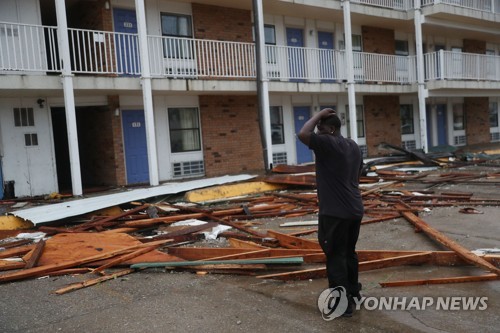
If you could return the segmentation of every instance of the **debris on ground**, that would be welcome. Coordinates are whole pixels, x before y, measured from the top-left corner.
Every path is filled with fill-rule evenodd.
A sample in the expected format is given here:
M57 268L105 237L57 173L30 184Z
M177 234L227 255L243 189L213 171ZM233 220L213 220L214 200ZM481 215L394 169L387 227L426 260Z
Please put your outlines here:
M84 274L88 279L55 291L59 295L153 267L205 274L231 274L252 275L259 279L296 280L326 277L325 257L316 239L317 226L316 215L318 211L314 169L314 165L296 166L279 165L274 168L274 172L257 180L244 179L232 184L198 188L191 186L177 196L159 195L103 207L96 211L79 214L65 213L63 218L24 230L0 233L0 283L32 278L69 274ZM473 192L445 191L437 192L432 189L437 184L471 184L485 186L500 186L500 173L490 166L495 159L482 158L474 161L450 160L450 154L408 152L400 148L385 144L384 149L396 150L398 155L371 160L366 166L360 184L365 210L362 225L403 218L414 226L416 232L421 232L448 250L442 251L404 251L387 248L376 250L358 250L359 270L364 271L407 265L430 265L445 266L474 265L488 272L482 275L381 282L382 287L498 280L500 275L500 254L496 251L471 251L428 224L422 216L439 207L452 207L464 214L482 214L480 207L500 206L500 199L476 197ZM17 201L0 201L8 213L7 217L32 215L28 208ZM421 184L425 188L418 191L406 189L406 184ZM48 200L57 200L57 204L64 203L62 196L51 195ZM265 222L270 219L283 221L272 227ZM307 221L286 221L303 216ZM468 165L479 167L472 170L462 169ZM33 207L38 210L52 205ZM71 202L79 207L78 199ZM106 202L112 201L112 197L107 197ZM25 210L21 215L16 209Z

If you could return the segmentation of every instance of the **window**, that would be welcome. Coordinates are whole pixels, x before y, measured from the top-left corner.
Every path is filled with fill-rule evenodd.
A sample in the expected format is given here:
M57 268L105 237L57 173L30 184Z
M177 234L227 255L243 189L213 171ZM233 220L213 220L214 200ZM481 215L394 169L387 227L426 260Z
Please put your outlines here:
M25 146L38 146L38 141L37 134L35 133L28 133L30 134L25 134Z
M363 137L365 136L364 129L364 117L363 106L361 105L357 105L356 108L357 125L358 137ZM349 111L349 107L350 106L346 105L346 116L347 122L346 120L347 136L351 138L350 131L350 126Z
M199 123L198 108L170 108L168 111L168 115L170 135L171 152L174 153L194 151L201 151L200 128Z
M489 118L490 126L491 128L495 128L499 126L498 111L498 103L496 102L491 102L489 105Z
M161 13L161 19L162 35L168 37L175 37L192 38L192 28L191 17L187 15L165 13ZM163 41L164 53L164 57L169 58L192 59L193 55L191 40L172 38L164 38Z
M14 108L14 123L16 127L23 127L34 126L34 115L33 108Z
M276 45L275 26L273 25L264 25L264 29L265 43L267 45L273 45L273 46L266 46L266 57L267 63L271 63L274 64L277 62L276 59L276 49L274 46Z
M362 52L362 37L363 36L359 35L352 34L352 46L353 52ZM341 50L345 50L345 34L344 36L344 40L340 40L339 43L339 49Z
M271 131L272 143L273 145L277 144L281 144L285 143L284 136L283 115L281 106L272 106L271 105L270 110Z
M404 134L414 134L414 130L413 111L413 106L410 104L403 104L405 105L400 105L400 109L401 129L401 133Z
M395 53L396 55L407 56L409 55L409 50L408 41L400 40L396 40L395 43Z
M465 119L464 115L463 106L462 104L453 104L453 126L454 130L464 130L465 128Z

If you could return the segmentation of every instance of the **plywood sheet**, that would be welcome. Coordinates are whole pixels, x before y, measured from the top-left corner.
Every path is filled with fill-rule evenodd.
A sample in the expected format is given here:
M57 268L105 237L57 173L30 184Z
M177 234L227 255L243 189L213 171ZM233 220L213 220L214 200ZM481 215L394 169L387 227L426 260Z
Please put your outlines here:
M141 244L141 242L129 235L120 233L116 234L105 233L68 233L66 234L58 234L47 240L43 253L38 262L37 266L41 266L75 260L132 246ZM138 262L152 262L170 260L181 260L171 255L156 250L123 263L127 265ZM105 261L94 262L93 265L103 264Z

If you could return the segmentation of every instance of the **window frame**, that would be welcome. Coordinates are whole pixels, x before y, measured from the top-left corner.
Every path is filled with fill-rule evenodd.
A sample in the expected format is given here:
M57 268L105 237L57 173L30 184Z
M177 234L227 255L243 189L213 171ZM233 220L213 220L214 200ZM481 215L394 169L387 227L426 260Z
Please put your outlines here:
M202 150L201 139L201 123L199 109L198 107L172 107L167 109L167 113L170 147L171 153L175 154L182 153L197 152ZM196 116L196 123L197 127L187 127L173 128L174 122L172 118L171 112L176 111L180 114L183 110L194 111ZM177 148L173 145L175 144L173 138L177 136L173 133L187 133L188 131L192 131L195 141L197 142L193 142L194 149L189 149ZM181 146L185 146L182 143Z
M271 137L272 145L276 145L285 144L284 125L283 115L283 111L282 106L270 106L269 110L270 114L271 130ZM282 140L275 140L275 135L272 134L278 133L278 132L275 131L279 131L279 137ZM273 117L273 111L277 111L277 117ZM273 120L278 120L277 122L275 121L273 123Z

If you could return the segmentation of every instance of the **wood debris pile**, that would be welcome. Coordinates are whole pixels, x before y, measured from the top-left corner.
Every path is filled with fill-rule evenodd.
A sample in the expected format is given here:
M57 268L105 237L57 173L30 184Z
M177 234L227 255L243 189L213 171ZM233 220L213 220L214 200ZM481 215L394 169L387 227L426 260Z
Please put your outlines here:
M118 215L92 216L82 223L68 226L41 226L29 232L44 232L45 238L35 243L32 239L0 241L0 283L40 277L67 274L86 274L86 280L55 291L60 294L86 287L141 270L153 267L191 271L200 274L213 273L254 275L258 278L284 280L326 278L325 259L315 235L317 228L311 227L293 233L278 231L265 224L264 220L316 215L318 210L313 167L278 167L275 174L264 178L267 183L292 184L288 190L276 191L208 204L189 205L177 202L132 203ZM419 213L433 207L461 207L465 214L480 213L481 206L500 206L500 200L477 198L471 193L420 191L416 193L404 189L406 182L419 182L425 184L468 182L500 184L500 174L477 172L450 172L438 173L430 171L413 174L408 172L379 170L376 175L364 176L361 183L372 185L362 189L365 208L364 224L380 222L397 218L403 218L449 251L358 250L361 271L405 265L474 265L489 272L483 275L421 280L384 282L380 284L387 287L392 286L491 280L499 279L500 255L477 255L433 228L419 217ZM221 225L232 228L217 235L218 239L227 239L228 246L207 246L203 233ZM174 222L196 220L204 223L182 227L174 226Z

